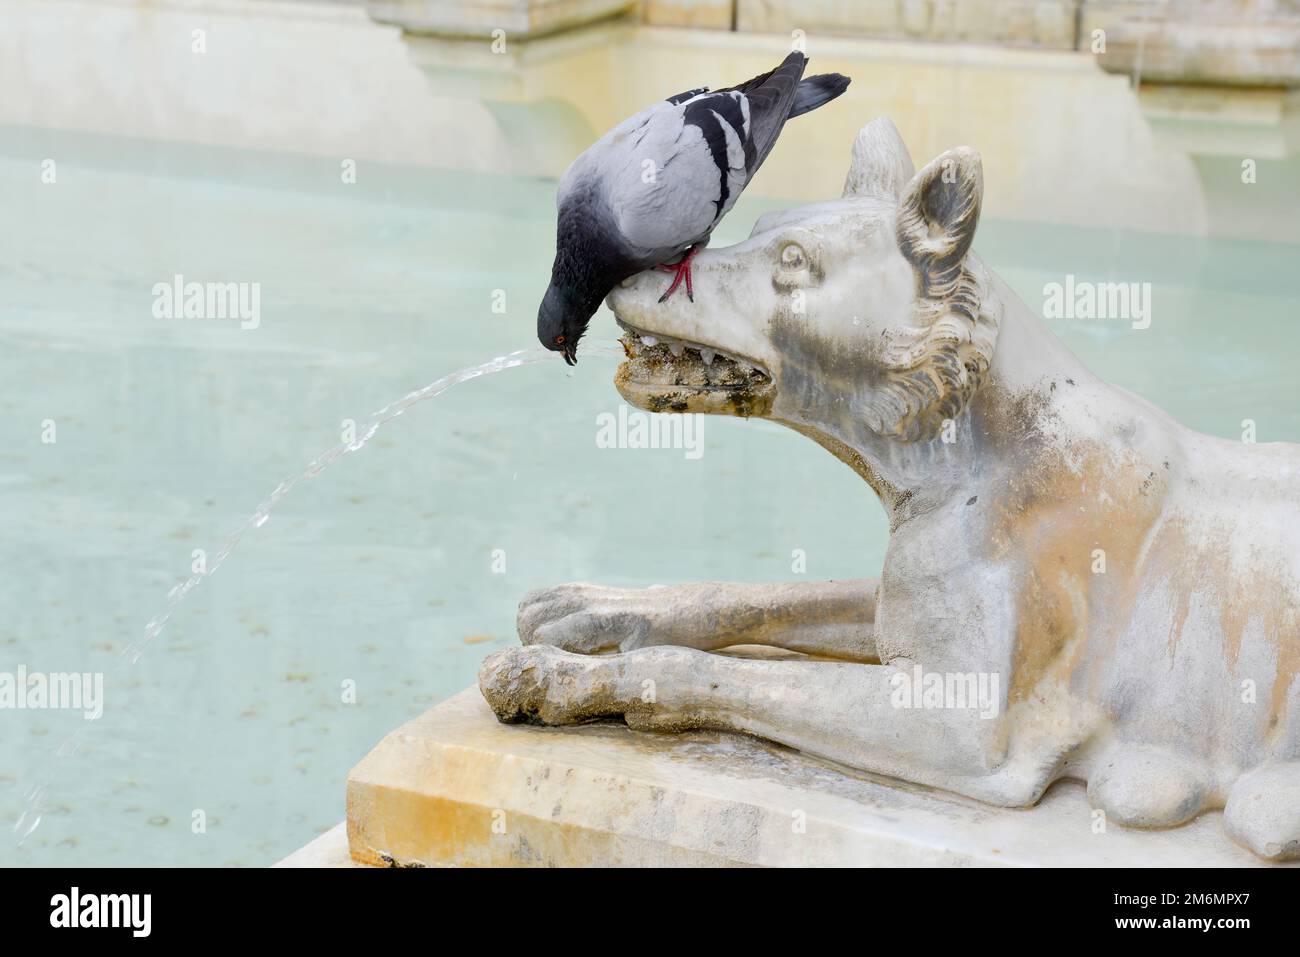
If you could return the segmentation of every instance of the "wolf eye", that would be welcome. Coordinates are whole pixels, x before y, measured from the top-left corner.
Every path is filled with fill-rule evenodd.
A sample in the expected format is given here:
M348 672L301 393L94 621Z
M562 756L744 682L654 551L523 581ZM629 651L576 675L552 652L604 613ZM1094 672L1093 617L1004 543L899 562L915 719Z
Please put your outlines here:
M802 247L798 244L793 242L785 245L781 252L781 260L783 265L790 268L802 268L806 265L807 259L806 255Z

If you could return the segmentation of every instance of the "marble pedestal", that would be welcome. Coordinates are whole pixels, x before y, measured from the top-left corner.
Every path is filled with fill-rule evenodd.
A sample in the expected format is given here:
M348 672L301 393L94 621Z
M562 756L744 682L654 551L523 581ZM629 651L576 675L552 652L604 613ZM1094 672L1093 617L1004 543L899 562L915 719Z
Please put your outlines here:
M1031 810L996 809L937 792L855 775L800 754L739 736L709 733L678 736L638 733L613 723L570 728L503 726L496 721L476 689L470 688L391 733L350 773L347 788L347 839L352 860L392 866L694 866L707 865L834 866L1035 866L1252 866L1261 862L1223 837L1219 813L1210 813L1177 830L1144 832L1111 825L1098 832L1081 785L1061 781Z

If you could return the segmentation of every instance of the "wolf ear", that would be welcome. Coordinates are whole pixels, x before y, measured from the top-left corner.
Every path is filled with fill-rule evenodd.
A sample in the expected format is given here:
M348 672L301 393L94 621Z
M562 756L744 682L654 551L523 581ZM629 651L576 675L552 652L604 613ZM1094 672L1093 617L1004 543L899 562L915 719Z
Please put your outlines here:
M843 197L860 196L877 196L891 200L897 200L914 174L914 165L897 129L887 117L879 117L868 124L858 134L853 145L851 164L843 192Z
M905 187L897 209L896 234L899 250L913 266L919 286L909 323L886 346L881 358L887 372L877 387L871 406L871 428L908 442L934 439L945 421L958 417L990 368L1002 307L988 274L976 255L967 258L976 229L982 194L981 161L976 151L963 147L946 152L924 167Z
M979 153L968 147L958 147L942 154L924 167L909 183L900 201L897 216L896 230L900 251L917 269L924 295L953 280L974 239L982 198L982 166Z

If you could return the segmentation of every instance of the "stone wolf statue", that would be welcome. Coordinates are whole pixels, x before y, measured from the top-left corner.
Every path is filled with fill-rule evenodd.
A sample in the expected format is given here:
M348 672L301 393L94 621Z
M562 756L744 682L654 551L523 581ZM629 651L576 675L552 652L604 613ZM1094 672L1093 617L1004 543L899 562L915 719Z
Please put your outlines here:
M681 298L659 305L660 274L634 276L609 296L630 356L615 376L620 394L641 409L767 417L797 430L841 459L871 486L890 517L890 541L879 580L762 585L707 583L633 590L574 584L531 592L518 610L521 647L493 655L480 668L480 688L500 720L565 724L612 717L644 730L720 729L751 734L850 766L1005 806L1031 806L1058 777L1086 780L1089 800L1113 821L1133 827L1169 827L1223 806L1229 836L1266 859L1300 856L1300 445L1234 443L1190 431L1141 398L1093 377L971 249L982 202L981 160L969 147L947 151L917 173L893 124L878 118L858 134L842 199L761 217L746 242L701 253L695 260L696 303ZM801 654L778 660L711 653L738 645L768 645Z

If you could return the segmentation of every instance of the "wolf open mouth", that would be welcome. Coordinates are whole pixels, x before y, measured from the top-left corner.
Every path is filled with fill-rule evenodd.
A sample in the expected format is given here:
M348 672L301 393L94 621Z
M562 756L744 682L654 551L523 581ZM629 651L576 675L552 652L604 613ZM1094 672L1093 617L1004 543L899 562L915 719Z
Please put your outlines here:
M654 412L695 412L761 417L770 410L776 391L770 373L742 358L735 357L713 347L665 337L640 330L619 319L619 324L625 331L620 340L628 357L616 373L615 384L621 394L633 405Z

